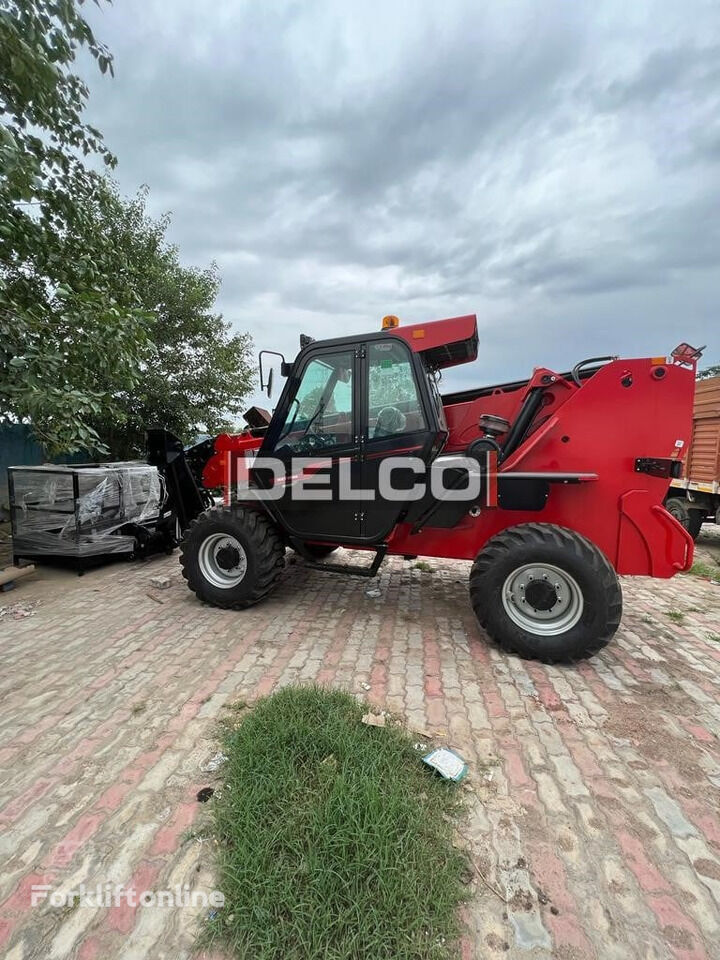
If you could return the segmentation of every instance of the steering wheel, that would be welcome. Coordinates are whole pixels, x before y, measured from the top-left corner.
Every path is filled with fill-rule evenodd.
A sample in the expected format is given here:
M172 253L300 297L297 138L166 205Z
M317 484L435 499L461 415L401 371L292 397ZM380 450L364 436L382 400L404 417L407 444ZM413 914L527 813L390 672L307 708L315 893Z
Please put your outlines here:
M334 436L330 436L313 432L306 435L296 446L296 452L301 453L309 452L311 453L334 446L335 442Z

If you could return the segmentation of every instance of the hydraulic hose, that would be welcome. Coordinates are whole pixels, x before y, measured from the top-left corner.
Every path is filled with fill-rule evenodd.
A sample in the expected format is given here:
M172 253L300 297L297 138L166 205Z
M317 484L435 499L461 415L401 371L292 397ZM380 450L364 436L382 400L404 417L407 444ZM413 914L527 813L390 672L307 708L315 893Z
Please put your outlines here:
M518 415L508 432L502 447L501 458L503 460L510 456L523 440L529 426L543 402L544 386L532 387L528 394Z
M579 375L582 368L591 364L597 364L614 361L618 358L616 356L606 356L590 358L584 360L575 365L571 371L571 375L573 380L577 386L583 386Z

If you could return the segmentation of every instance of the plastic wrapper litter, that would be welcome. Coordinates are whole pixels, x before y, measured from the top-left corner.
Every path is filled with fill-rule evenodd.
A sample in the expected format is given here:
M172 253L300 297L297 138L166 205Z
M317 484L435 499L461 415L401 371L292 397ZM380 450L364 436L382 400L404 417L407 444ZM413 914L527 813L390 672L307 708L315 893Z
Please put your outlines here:
M166 496L164 481L157 468L141 462L123 462L72 466L53 465L26 467L12 467L8 469L13 547L15 555L84 557L133 552L136 548L138 527L150 525L160 516Z

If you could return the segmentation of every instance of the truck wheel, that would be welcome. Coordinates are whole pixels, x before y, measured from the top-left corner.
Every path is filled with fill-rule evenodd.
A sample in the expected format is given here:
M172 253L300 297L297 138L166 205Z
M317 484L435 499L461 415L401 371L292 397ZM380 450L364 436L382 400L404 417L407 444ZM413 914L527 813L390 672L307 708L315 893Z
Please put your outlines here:
M183 575L199 599L217 607L242 610L261 600L273 587L284 565L285 548L275 527L263 513L253 509L242 507L221 507L206 510L189 525L181 545L180 561Z
M672 497L666 501L665 507L670 514L675 517L690 534L694 541L696 540L700 532L704 518L703 511L691 508L686 500L676 497Z
M697 540L698 537L701 531L705 515L702 510L692 509L689 512L689 521L688 530L693 540Z
M622 612L622 594L616 574L605 555L583 536L559 526L539 523L529 523L507 529L488 541L473 565L470 580L470 598L477 618L490 637L506 651L548 663L569 662L592 656L608 643L618 628Z

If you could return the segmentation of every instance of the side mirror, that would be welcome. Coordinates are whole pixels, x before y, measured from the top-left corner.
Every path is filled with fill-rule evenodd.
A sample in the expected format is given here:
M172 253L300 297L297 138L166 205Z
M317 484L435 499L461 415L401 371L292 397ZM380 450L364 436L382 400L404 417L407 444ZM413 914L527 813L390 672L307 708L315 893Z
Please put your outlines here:
M263 357L266 355L272 355L280 358L282 366L286 365L285 359L283 355L275 351L267 350L261 350L259 354L260 389L267 392L268 397L271 396L273 373L273 368L269 369L267 378L265 378L263 364Z
M271 367L268 374L267 381L267 394L269 400L272 396L272 392L274 377L274 368Z

